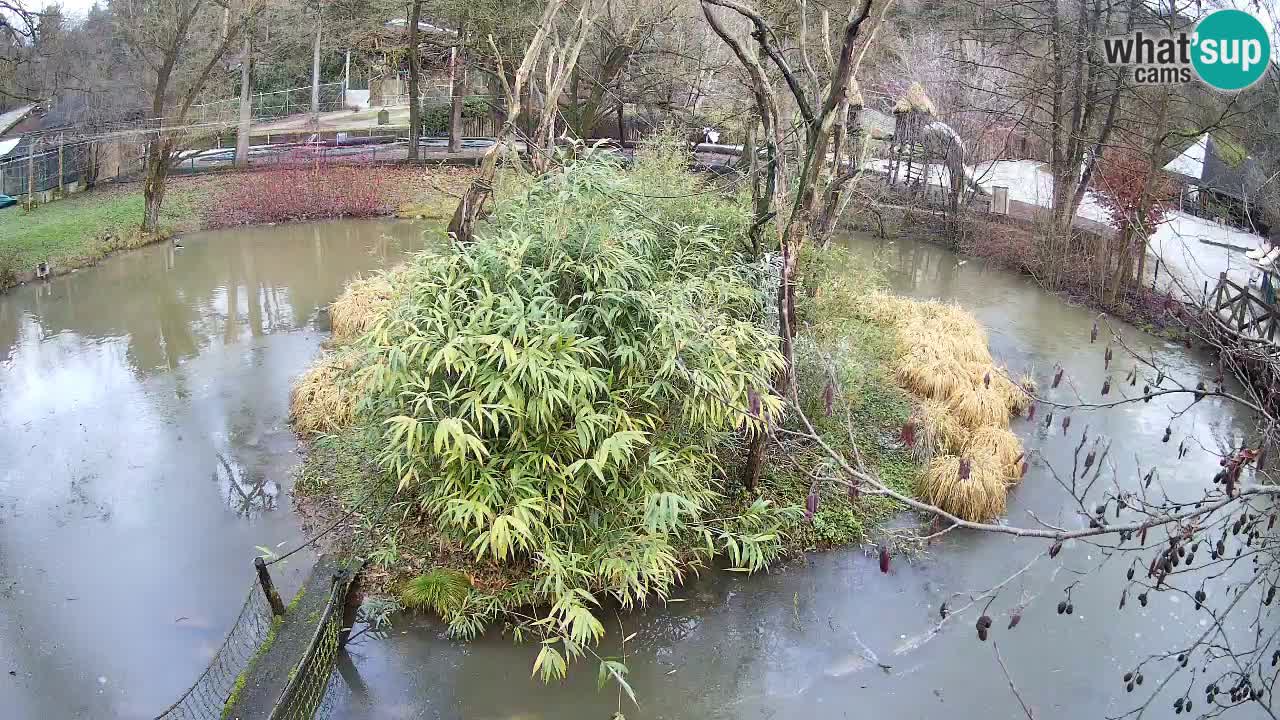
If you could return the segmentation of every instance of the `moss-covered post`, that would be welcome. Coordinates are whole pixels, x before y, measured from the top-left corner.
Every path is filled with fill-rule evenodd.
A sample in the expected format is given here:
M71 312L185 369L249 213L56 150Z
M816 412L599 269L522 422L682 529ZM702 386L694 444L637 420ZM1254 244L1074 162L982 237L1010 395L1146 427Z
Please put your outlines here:
M361 573L357 570L347 588L343 610L342 626L338 638L338 644L340 648L344 647L350 637L352 628L356 622L362 599L360 586L361 582Z
M258 577L259 583L271 607L273 614L277 616L283 616L285 613L285 608L278 592L275 588L265 563L262 557L256 557L254 562Z

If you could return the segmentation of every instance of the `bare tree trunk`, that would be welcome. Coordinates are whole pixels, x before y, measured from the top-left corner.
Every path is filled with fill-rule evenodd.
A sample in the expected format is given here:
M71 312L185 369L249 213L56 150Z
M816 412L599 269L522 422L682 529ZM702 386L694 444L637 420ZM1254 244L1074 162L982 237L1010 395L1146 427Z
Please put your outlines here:
M559 63L553 67L552 62L548 61L546 85L540 122L536 133L533 137L534 142L546 148L546 154L531 151L531 161L535 169L540 172L547 170L550 162L550 154L554 152L554 142L555 122L558 112L559 100L569 77L577 65L578 58L588 36L590 28L596 18L594 0L588 0L582 4L573 29L573 43L562 55L553 51L552 56L559 56Z
M459 24L450 70L451 78L451 106L449 132L449 152L454 153L460 152L462 147L462 132L464 104L467 93L467 81L464 57L465 21Z
M545 7L539 22L538 28L526 49L525 55L511 82L507 82L506 69L499 64L497 75L501 80L506 100L506 117L496 142L486 153L482 161L480 171L468 188L455 211L448 228L448 233L453 242L461 244L469 243L473 236L475 225L483 209L485 200L492 194L498 156L506 150L520 117L521 101L530 72L540 55L542 46L565 0L550 0ZM489 39L496 56L500 57L491 35Z
M170 139L166 137L157 137L147 145L146 177L144 184L144 217L141 230L145 234L154 235L160 231L159 217L166 190L166 182L169 169Z
M245 32L244 57L241 65L240 82L240 100L235 157L235 165L242 167L248 165L248 156L250 141L250 134L252 115L251 75L252 41L252 33Z
M414 0L411 4L408 33L409 71L409 137L408 160L415 160L419 159L419 149L421 129L421 112L419 99L420 71L421 60L418 45L422 0Z

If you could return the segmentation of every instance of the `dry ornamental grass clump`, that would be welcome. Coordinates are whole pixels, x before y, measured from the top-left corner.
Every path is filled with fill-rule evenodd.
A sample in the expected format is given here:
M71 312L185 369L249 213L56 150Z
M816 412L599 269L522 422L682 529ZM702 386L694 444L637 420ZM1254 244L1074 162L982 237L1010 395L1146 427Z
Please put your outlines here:
M951 412L944 402L925 399L918 404L909 421L915 429L915 441L911 446L911 452L916 459L925 460L957 451L963 448L968 433Z
M919 459L934 458L920 483L921 498L965 520L987 521L1004 513L1007 489L1019 480L1026 466L1020 441L1007 429L1011 416L1024 413L1032 401L1023 386L1009 378L1005 369L994 364L988 349L986 332L972 315L956 305L932 301L918 301L875 292L864 301L860 312L870 321L896 329L899 340L894 372L897 383L921 399L909 422L912 454Z
M994 457L984 452L971 452L963 456L945 455L934 458L925 473L920 484L920 494L923 501L937 506L962 519L978 521L987 520L1003 515L1005 511L1007 490L1004 476Z
M379 319L386 316L395 292L393 281L396 270L389 273L380 273L373 276L352 281L342 295L330 305L329 312L334 342L345 343L353 341L372 329Z
M965 446L965 451L973 455L984 454L995 459L1007 483L1015 484L1020 480L1024 454L1021 443L1015 435L1007 429L991 426L985 426L971 433Z
M351 426L354 420L356 406L359 397L349 373L355 365L355 359L351 353L340 353L326 356L313 365L295 382L290 395L290 416L298 431L305 433L333 432Z

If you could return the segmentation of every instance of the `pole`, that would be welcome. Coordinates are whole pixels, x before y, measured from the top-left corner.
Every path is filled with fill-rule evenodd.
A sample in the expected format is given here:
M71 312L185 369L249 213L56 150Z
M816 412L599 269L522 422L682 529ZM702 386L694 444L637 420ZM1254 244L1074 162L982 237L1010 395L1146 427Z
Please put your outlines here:
M339 633L338 646L343 648L348 640L358 615L358 611L362 601L361 584L361 575L358 570L347 588L343 611L342 628Z
M265 563L262 557L256 557L254 562L258 577L259 583L266 597L274 615L282 617L285 613L285 608L279 594L276 590Z
M240 77L240 100L234 161L235 166L244 166L248 164L248 157L252 116L252 97L250 85L251 81L252 33L246 27L244 42L244 56L242 61Z
M320 63L322 28L322 17L321 8L317 4L316 31L315 40L313 48L311 111L316 117L316 122L318 126L318 120L320 96L319 86L320 78Z
M34 151L37 140L32 137L28 150L28 187L27 208L31 209L35 207L35 183L34 160Z
M66 189L64 169L64 138L60 134L59 138L58 155L59 191L62 196L66 196Z
M350 70L351 50L348 48L345 53L344 68L344 77L343 82L344 96L350 85Z

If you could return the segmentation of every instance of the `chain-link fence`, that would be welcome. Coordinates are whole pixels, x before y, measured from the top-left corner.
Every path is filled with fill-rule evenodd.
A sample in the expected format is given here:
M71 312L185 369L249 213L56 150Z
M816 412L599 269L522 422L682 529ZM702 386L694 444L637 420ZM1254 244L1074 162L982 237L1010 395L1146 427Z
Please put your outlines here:
M312 85L265 93L254 93L251 97L251 114L254 120L269 120L311 111ZM233 123L238 121L240 98L231 99L192 106L188 116L191 123ZM345 90L342 82L323 83L319 87L319 112L329 112L343 109L345 101Z
M90 182L93 168L90 142L78 142L64 145L44 146L40 144L29 144L0 160L0 194L21 198L31 192L39 193Z
M341 649L340 637L344 628L343 613L353 573L347 569L335 576L329 597L310 643L303 657L290 673L288 683L271 715L269 720L312 720L324 703L338 655Z
M205 670L190 688L175 702L157 716L156 720L222 720L228 699L241 676L270 633L274 622L271 608L256 579L249 586L245 601L235 622L223 643Z

